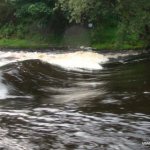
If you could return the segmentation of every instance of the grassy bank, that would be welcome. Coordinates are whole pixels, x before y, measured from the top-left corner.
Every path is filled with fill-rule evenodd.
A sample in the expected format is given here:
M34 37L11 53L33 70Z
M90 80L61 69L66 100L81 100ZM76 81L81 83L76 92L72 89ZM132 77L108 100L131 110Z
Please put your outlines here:
M32 49L37 48L37 49L41 48L55 47L59 47L61 46L60 42L54 39L48 40L32 39L24 39L13 38L9 39L0 39L0 48L34 48Z
M40 47L38 48L42 47L46 47L44 48L48 47L48 43L42 43L41 41L41 43L34 41L27 40L23 39L0 39L0 47L3 48L35 48Z
M126 35L124 36L119 35L119 32L117 27L115 26L104 26L106 27L101 27L96 29L92 31L93 38L92 39L92 44L91 44L95 49L99 49L116 50L120 50L137 49L141 49L145 48L146 44L145 46L144 42L140 41L137 36L133 34L129 34L127 37Z
M92 44L92 47L99 50L105 50L103 49L110 50L129 50L134 49L132 50L139 49L145 49L145 47L144 43L140 42L138 43L137 43L134 45L133 45L126 43L123 44L118 46L116 44L112 43L96 43Z
M69 46L64 44L66 43L53 42L49 41L50 42L46 41L37 41L25 39L0 39L0 48L21 48L19 49L23 48L38 49L42 48L59 47L67 47ZM94 43L90 45L88 45L95 49L102 50L106 49L107 50L118 50L116 49L120 50L137 49L141 49L145 48L143 43L141 42L138 43L134 45L126 44L125 43L119 46L117 46L113 43L109 43L105 42L107 43ZM71 46L69 47L72 47L76 48L80 46L74 47L75 46Z
M46 36L48 37L38 34L33 35L35 36L28 35L23 39L13 37L7 38L1 38L0 41L0 48L17 48L22 49L20 48L39 49L43 48L60 47L65 47L78 48L81 46L89 46L96 49L101 50L101 49L112 50L116 50L137 49L141 49L145 48L145 44L141 41L137 40L135 40L134 35L130 35L132 36L128 37L128 40L122 40L118 39L117 28L115 27L104 27L106 28L101 28L94 30L91 31L87 30L83 32L80 32L76 34L66 35L56 35Z

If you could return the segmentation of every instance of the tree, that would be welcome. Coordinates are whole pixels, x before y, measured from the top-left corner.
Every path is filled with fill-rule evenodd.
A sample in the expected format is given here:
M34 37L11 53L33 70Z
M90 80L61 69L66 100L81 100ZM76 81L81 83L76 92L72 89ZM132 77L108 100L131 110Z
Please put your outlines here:
M9 2L9 1L4 0L0 0L0 24L4 24L10 22L8 21L12 21L14 17L13 12L14 14L14 9Z
M118 0L118 1L117 5L116 10L120 19L120 28L122 33L121 33L122 35L126 34L132 34L136 35L137 40L139 38L143 40L149 45L150 37L150 1L148 0L131 0L133 1L127 0Z
M116 0L97 0L63 0L58 0L57 7L60 7L63 12L64 10L65 15L66 15L70 22L74 22L79 23L88 22L92 21L96 23L100 21L105 20L107 18L112 18L109 16L112 16L115 12L113 10L115 6L115 2Z

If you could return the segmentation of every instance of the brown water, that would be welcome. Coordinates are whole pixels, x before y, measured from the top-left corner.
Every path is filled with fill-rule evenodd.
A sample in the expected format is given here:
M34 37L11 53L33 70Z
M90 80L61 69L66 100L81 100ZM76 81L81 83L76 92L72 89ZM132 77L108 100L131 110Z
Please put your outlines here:
M0 146L0 150L51 150L55 149L60 150L148 150L150 147L142 144L142 142L150 142L150 53L130 57L115 58L104 64L102 70L89 71L87 70L82 71L68 70L48 64L39 60L27 60L19 62L11 62L0 67Z

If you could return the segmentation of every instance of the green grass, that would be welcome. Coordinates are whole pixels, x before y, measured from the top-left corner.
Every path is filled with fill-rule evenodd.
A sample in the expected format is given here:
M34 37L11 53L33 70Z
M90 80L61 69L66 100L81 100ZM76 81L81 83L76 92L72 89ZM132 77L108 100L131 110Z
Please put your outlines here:
M82 46L90 46L97 49L98 50L104 49L109 50L119 50L136 49L140 49L144 48L144 43L140 42L142 41L135 42L134 38L132 36L130 42L124 41L120 43L119 42L119 41L117 33L117 28L115 27L106 27L104 28L100 28L94 31L91 31L94 33L90 34L89 32L79 35L66 36L56 35L43 36L38 34L28 36L24 39L15 38L13 37L8 39L4 38L0 39L0 48L24 48L37 49L55 47L72 47L76 48ZM92 40L92 43L90 43L90 40Z
M123 41L119 39L119 35L116 33L118 32L117 27L107 27L107 26L104 28L100 28L94 31L94 38L95 38L93 42L92 43L92 47L99 50L103 49L104 51L104 49L109 50L126 50L131 49L129 50L134 49L141 49L145 47L144 43L141 41L136 39L135 36L136 35L130 35L128 41L127 39Z
M24 39L0 39L0 47L3 48L33 48L38 49L42 48L59 47L64 47L69 45L64 45L67 43L60 42L62 43L55 41L36 41ZM110 50L115 50L119 49L117 50L126 49L142 49L144 46L144 44L140 42L135 45L125 44L124 44L117 46L113 43L112 42L108 43L110 42L106 42L104 43L95 43L91 45L94 48L99 50L103 49Z
M43 47L48 47L48 43L41 43L33 41L22 39L0 39L0 47L11 48L28 48L32 47L30 48Z
M42 40L38 40L32 39L31 40L27 39L0 39L0 47L3 48L44 48L55 47L59 47L61 46L59 42L55 41L54 39L49 41Z
M85 39L85 36L78 36L80 37L72 36L68 37L58 36L53 35L48 37L43 37L38 35L36 36L28 37L25 39L12 38L6 39L0 39L0 47L3 48L34 48L32 49L37 48L35 49L42 48L59 47L79 47L83 45L86 46L90 46L90 43L87 36Z
M143 49L145 47L144 43L140 42L139 42L134 45L129 44L125 43L122 44L118 46L116 44L112 43L96 43L92 44L92 47L99 50L103 49L104 51L104 49L109 50L129 50L133 49L131 50L139 49Z
M85 38L85 36L74 36L66 37L58 35L53 35L45 37L44 37L40 35L35 35L33 36L29 36L25 38L27 39L22 39L11 37L13 38L5 39L0 39L0 48L34 48L32 49L37 48L35 49L42 48L59 47L78 47L83 45L85 46L89 46L90 44L89 40L87 39L88 37Z

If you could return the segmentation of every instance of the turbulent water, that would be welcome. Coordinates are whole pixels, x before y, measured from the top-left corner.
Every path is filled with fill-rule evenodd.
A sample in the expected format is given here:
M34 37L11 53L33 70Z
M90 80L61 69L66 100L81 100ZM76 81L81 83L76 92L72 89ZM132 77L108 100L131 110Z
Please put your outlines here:
M53 52L26 52L0 51L0 150L51 150L55 149L60 150L148 150L150 147L143 142L150 142L150 72L149 68L150 64L150 53L145 53L139 54L134 52L128 53L110 53L100 54L93 52L71 52L56 54Z

